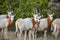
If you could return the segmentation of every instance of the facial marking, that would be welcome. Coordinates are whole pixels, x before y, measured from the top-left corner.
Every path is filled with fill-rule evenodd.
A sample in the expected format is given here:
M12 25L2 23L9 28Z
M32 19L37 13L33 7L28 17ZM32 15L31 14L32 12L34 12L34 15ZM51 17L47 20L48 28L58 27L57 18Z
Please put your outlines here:
M11 15L11 12L9 12L7 13Z
M52 21L53 19L53 15L51 14L49 15L47 16L49 16Z
M34 14L36 15L32 15L34 16L34 20L37 22L41 21L40 20L40 16L37 15L39 14Z
M13 22L14 18L14 15L11 15L11 19Z

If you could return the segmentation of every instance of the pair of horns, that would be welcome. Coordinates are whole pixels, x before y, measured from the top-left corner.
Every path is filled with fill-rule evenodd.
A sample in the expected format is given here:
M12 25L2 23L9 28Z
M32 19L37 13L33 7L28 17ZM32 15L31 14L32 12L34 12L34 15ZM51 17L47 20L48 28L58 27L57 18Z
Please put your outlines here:
M50 14L52 13L47 13L47 15L54 15L55 13Z
M10 6L6 6L7 10L10 11L12 9L11 6L10 4Z
M36 14L40 15L40 12L39 14L38 10L36 6L34 9L34 14Z

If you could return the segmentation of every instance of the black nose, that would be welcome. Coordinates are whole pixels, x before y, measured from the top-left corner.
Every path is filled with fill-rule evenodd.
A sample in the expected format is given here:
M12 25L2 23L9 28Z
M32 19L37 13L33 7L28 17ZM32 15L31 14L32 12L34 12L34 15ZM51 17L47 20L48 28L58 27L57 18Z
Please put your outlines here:
M11 15L14 15L14 13L11 13Z
M39 19L40 21L40 18Z

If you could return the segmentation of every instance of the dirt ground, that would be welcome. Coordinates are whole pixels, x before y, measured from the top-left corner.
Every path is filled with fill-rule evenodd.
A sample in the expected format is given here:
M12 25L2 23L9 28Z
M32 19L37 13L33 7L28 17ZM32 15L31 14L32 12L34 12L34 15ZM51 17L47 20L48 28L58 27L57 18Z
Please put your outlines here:
M18 40L16 37L15 32L8 32L8 39L4 39L3 35L0 31L0 40ZM60 40L60 35L57 39L55 38L51 35L48 35L47 38L47 40L56 40ZM45 40L43 36L39 36L38 35L37 40ZM22 35L22 40L23 40L24 35L23 37ZM28 40L28 36L27 39Z

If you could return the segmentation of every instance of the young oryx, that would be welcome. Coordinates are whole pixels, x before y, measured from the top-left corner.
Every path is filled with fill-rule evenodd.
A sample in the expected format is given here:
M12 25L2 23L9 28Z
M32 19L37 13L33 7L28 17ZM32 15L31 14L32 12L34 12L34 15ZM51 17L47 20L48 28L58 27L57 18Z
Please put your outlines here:
M38 31L40 31L44 30L44 37L46 37L46 34L50 26L53 19L53 14L48 14L48 16L49 17L40 19L40 23L39 26Z
M0 27L2 30L2 32L3 30L5 34L7 33L4 31L7 31L7 28L12 24L14 17L14 15L12 15L12 11L7 11L8 13L8 15L3 17L3 18L0 19ZM5 17L7 18L4 18Z
M56 18L52 23L51 28L53 28L53 34L57 39L58 33L59 35L60 25L60 19L58 18Z
M31 30L35 28L35 25L39 22L40 18L41 17L37 15L39 14L33 14L33 17L31 18L26 18L24 19L20 18L15 22L16 30L16 35L18 32L18 28L20 32L20 36L19 34L20 38L20 40L21 40L22 31L25 31L25 38L24 36L25 39L23 40L26 40L26 30ZM30 31L29 32L29 40L30 40ZM32 35L33 37L34 39L34 35ZM34 33L33 31L32 33Z

